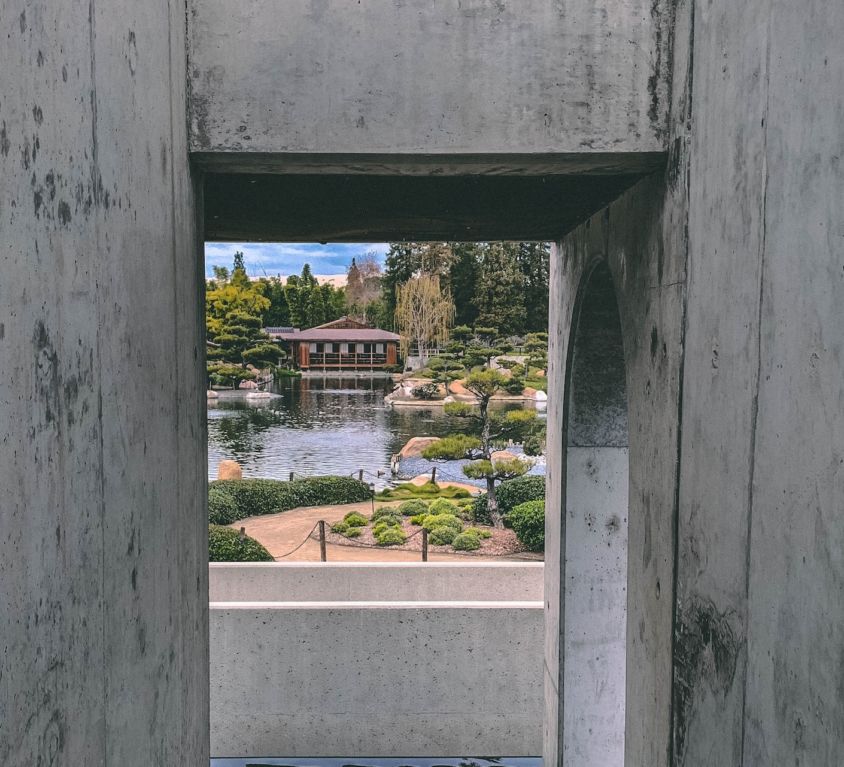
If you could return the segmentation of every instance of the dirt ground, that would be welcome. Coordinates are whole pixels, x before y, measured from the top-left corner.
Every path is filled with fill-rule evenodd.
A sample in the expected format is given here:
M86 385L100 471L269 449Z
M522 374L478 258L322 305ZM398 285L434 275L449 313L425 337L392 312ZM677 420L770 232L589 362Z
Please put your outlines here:
M231 526L236 528L245 527L246 534L262 543L277 561L287 562L320 561L319 540L307 537L319 520L326 520L327 526L339 521L350 511L359 511L369 518L373 506L369 501L361 503L301 508L276 514L244 519ZM421 561L421 542L409 550L383 547L370 548L331 542L342 538L327 531L327 560L341 562L392 562ZM525 552L503 555L486 554L482 552L450 552L431 546L429 550L429 561L542 561L542 555ZM398 506L398 502L376 502L376 506Z

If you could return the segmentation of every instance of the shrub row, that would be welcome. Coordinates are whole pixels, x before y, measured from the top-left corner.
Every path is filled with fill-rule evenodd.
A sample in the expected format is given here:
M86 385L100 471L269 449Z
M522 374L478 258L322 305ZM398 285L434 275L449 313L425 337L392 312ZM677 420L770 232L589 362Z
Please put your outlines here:
M264 546L254 539L247 536L241 536L238 530L228 527L211 524L209 528L209 562L272 562L273 558Z
M209 484L209 520L216 524L229 524L249 516L258 516L286 511L297 507L352 503L368 500L372 494L367 484L351 477L327 476L294 480L289 482L267 479L218 480Z

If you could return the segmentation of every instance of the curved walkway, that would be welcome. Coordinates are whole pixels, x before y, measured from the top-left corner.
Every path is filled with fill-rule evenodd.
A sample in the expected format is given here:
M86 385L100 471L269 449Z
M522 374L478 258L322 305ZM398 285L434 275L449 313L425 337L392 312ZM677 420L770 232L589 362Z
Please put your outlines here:
M249 518L236 522L232 527L245 528L246 534L262 543L277 561L287 562L320 561L319 540L309 539L290 556L283 556L298 547L321 518L330 524L340 521L349 511L360 511L369 517L372 509L371 502L300 508L276 514ZM397 562L420 561L420 552L397 549L339 545L327 543L327 561L374 562ZM536 559L531 555L521 555L493 557L430 551L429 561L498 561ZM378 507L389 505L396 506L398 502L378 503Z

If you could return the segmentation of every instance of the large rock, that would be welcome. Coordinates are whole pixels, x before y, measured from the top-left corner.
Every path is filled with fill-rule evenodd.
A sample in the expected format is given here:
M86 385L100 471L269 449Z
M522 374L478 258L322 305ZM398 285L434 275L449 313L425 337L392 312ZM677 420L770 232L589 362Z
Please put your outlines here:
M242 470L239 464L233 460L221 460L218 466L217 480L237 480L242 479Z
M448 388L450 392L455 395L471 395L471 393L467 390L463 384L462 380L458 379L453 381L449 383Z
M427 447L439 441L439 437L413 437L403 447L399 454L401 458L421 457L422 451Z
M491 459L493 464L500 461L520 460L520 456L505 450L500 451L496 451L491 454Z

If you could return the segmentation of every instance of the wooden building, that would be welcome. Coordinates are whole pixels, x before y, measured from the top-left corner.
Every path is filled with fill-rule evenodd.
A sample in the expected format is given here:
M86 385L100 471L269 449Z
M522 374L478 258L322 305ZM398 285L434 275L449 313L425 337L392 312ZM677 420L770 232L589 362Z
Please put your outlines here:
M272 339L289 343L291 348L291 358L301 370L376 370L398 364L398 351L400 336L394 333L372 327L348 317L342 318L308 330L301 330L294 328L265 328Z

